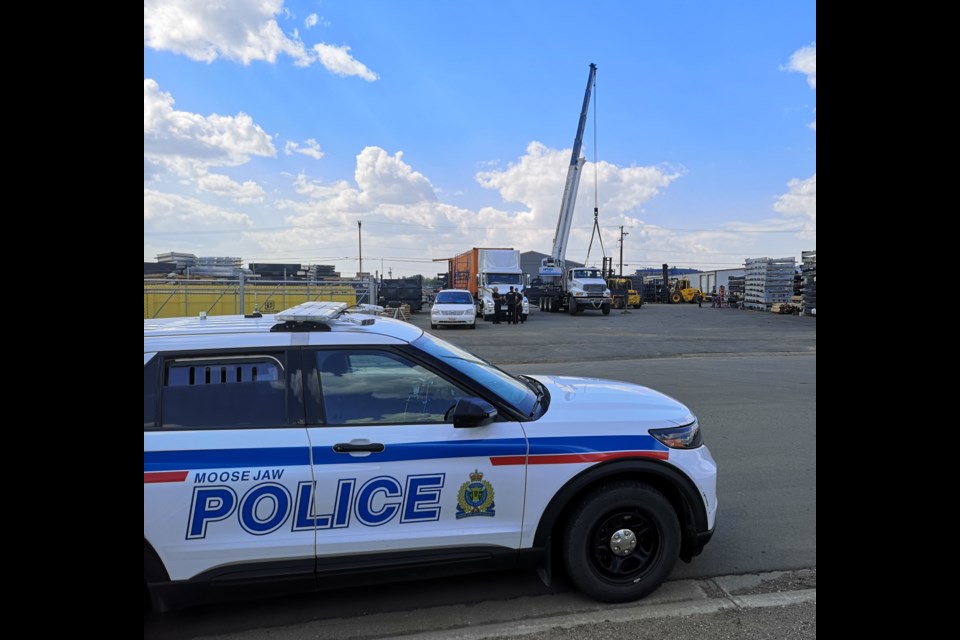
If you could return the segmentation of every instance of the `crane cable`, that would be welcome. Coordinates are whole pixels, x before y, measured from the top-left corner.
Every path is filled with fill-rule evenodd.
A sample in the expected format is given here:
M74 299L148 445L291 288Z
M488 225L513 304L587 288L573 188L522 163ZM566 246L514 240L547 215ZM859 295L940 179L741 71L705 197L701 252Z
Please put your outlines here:
M584 266L588 266L590 253L594 236L596 235L599 243L602 255L605 259L605 251L602 244L602 237L600 231L598 219L598 163L597 134L596 77L594 76L592 95L593 102L594 150L594 172L595 176L594 203L594 222Z

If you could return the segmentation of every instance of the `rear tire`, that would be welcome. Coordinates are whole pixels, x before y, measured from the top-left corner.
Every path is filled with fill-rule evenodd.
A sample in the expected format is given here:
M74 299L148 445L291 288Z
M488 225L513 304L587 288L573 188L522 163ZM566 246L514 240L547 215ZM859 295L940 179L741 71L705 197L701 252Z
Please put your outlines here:
M620 481L600 486L585 497L572 514L566 528L563 545L564 560L571 579L582 592L603 602L625 602L638 599L656 590L670 574L679 555L681 534L680 525L673 507L662 494L648 485L630 481Z

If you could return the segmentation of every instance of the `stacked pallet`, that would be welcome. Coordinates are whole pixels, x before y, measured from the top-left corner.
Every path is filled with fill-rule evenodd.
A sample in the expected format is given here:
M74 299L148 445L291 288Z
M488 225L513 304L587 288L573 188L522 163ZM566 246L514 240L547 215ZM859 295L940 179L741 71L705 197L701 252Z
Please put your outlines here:
M378 314L382 317L388 317L398 319L405 321L409 321L410 314L411 312L409 304L403 304L397 307L386 307Z
M193 267L197 262L197 256L193 254L170 252L156 255L157 262L173 265L172 271L182 272L187 268Z
M334 265L310 265L305 270L305 276L310 280L317 281L321 280L338 279L340 278L340 273L336 271Z
M795 268L795 257L774 259L764 257L745 260L745 308L767 311L776 303L784 304L789 302L793 294L793 283Z
M816 251L804 251L801 255L802 261L801 272L803 280L802 307L804 315L816 315Z

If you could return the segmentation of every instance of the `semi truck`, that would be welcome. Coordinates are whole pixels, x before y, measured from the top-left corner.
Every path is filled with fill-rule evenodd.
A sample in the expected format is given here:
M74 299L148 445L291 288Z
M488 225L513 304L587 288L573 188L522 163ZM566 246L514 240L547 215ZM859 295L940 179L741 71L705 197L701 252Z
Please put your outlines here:
M485 320L492 320L494 312L492 293L493 287L497 287L501 297L505 296L511 286L523 294L526 284L520 263L520 251L510 248L474 248L447 259L450 288L467 290L472 293L477 304L477 315ZM525 321L529 313L529 302L524 294L521 313ZM506 305L505 300L501 308L505 313Z

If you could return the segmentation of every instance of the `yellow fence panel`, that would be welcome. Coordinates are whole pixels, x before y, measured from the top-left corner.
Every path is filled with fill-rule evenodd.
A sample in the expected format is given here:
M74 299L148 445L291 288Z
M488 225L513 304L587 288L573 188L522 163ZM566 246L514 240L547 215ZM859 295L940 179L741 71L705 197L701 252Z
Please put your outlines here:
M343 302L352 305L357 303L357 290L350 286L325 284L309 285L301 283L244 283L242 297L239 281L215 281L183 280L158 283L144 282L144 318L185 317L197 316L201 311L211 315L249 314L258 311L262 313L275 313L308 301L324 301Z

